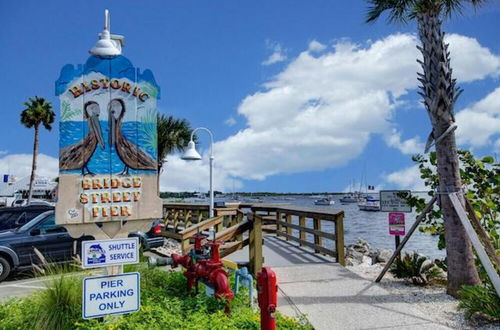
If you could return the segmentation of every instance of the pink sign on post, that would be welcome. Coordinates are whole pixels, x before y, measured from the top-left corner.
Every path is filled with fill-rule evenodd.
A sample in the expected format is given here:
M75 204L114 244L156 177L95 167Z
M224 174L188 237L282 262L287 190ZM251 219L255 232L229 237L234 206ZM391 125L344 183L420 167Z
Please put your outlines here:
M391 212L393 213L389 213L388 220L389 218L389 231L390 235L394 235L401 236L405 235L405 215L404 213L396 212Z

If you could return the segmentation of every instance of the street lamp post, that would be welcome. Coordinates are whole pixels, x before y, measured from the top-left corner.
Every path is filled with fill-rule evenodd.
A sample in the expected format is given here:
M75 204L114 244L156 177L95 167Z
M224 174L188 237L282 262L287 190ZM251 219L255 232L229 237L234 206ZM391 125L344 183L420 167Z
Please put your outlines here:
M193 140L194 135L196 131L201 130L208 132L211 141L210 150L209 167L210 165L210 189L209 193L210 197L209 212L209 216L210 218L214 217L214 209L213 211L214 203L213 178L213 159L214 161L213 152L213 147L214 141L212 132L207 128L203 127L199 127L194 129L191 134L191 138L188 144L187 149L181 159L188 160L200 160L202 159L201 155L197 152L195 144Z

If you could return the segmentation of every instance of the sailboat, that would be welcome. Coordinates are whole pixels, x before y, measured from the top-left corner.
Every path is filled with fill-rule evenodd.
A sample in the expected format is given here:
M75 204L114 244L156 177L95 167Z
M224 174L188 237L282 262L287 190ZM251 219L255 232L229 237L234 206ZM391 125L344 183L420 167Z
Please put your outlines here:
M345 195L340 198L340 202L344 204L353 203L357 203L360 198L361 197L359 192L354 192L352 191L354 186L354 179L353 181L349 186L349 192Z

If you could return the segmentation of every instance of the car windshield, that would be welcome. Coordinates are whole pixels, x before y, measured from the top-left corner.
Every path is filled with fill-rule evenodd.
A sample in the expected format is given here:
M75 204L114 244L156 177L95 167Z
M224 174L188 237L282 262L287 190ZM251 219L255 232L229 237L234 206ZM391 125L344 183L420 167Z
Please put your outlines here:
M19 231L27 231L34 227L37 224L48 216L54 218L55 218L55 216L53 212L45 212L36 217L24 225L17 229Z

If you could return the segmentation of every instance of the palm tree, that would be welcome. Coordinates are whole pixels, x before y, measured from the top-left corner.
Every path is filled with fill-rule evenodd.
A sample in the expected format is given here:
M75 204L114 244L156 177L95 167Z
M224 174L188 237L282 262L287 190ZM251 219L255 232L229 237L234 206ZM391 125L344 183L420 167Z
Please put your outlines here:
M21 122L25 127L30 128L34 127L35 130L34 139L32 167L29 188L28 201L28 205L31 201L32 197L33 186L37 164L37 160L39 140L39 131L41 123L47 130L50 131L55 118L55 114L52 110L52 104L41 97L37 97L33 98L29 98L29 102L23 102L26 108L21 112L20 119Z
M461 92L452 76L448 46L444 40L444 33L441 28L442 20L448 18L455 13L460 13L464 5L468 4L476 7L486 0L367 0L369 8L367 15L367 22L372 22L378 19L383 12L388 11L388 22L405 22L416 19L418 27L418 35L422 45L417 47L423 55L423 61L418 60L424 73L417 73L418 79L421 84L419 93L422 97L432 125L432 132L427 145L433 140L436 141L437 169L440 184L439 188L441 192L448 192L461 191L461 182L454 130L454 104ZM470 241L449 199L442 195L440 206L443 214L445 233L448 268L448 283L447 292L455 297L459 288L465 284L475 285L480 282Z
M166 161L166 157L173 152L178 151L180 152L184 151L191 138L192 130L188 121L184 119L176 119L172 116L162 115L164 114L158 114L157 120L158 136L158 192L160 188L159 183L160 174L163 172L163 167Z

